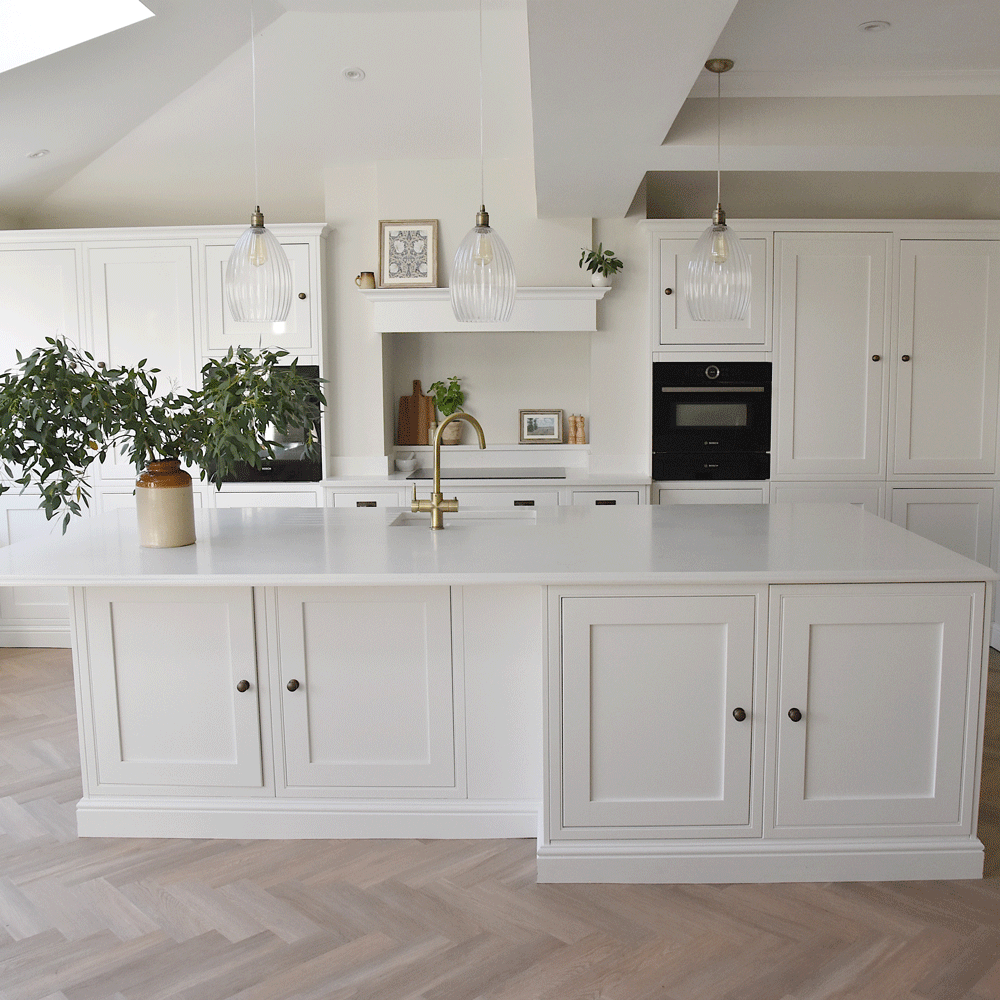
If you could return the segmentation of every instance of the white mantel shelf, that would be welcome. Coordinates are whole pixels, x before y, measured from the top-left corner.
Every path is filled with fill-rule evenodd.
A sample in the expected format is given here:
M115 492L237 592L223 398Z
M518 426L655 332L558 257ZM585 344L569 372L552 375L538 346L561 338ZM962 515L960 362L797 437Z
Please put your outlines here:
M609 291L611 287L573 286L548 287L519 287L516 294L512 319L503 323L464 323L456 320L451 307L449 288L379 289L363 289L359 292L372 304L375 331L390 333L423 332L547 332L596 331L596 303Z

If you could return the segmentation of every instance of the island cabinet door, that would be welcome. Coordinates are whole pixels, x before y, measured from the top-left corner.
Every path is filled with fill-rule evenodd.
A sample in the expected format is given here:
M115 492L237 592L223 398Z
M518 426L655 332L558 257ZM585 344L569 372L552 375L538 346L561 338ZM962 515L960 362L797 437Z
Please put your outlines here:
M274 617L276 647L271 651L278 664L273 681L281 731L274 742L283 749L284 784L289 794L301 794L301 789L328 789L330 794L379 796L437 794L456 785L450 596L449 587L287 587L269 591L269 613Z
M751 808L752 752L755 741L755 674L758 597L753 594L678 596L561 597L561 740L556 742L561 752L561 836L626 838L690 837L706 831L712 836L748 836L759 830L758 810Z
M982 669L984 584L884 585L773 587L771 594L771 682L769 693L768 772L777 776L765 799L765 836L904 836L912 834L972 835L975 800L975 769Z
M83 727L95 785L92 791L109 794L155 788L156 794L195 794L201 789L236 788L249 789L262 787L262 760L252 596L251 588L198 587L140 588L87 588L84 593L85 635L79 648L81 682L86 685L93 712L84 712Z

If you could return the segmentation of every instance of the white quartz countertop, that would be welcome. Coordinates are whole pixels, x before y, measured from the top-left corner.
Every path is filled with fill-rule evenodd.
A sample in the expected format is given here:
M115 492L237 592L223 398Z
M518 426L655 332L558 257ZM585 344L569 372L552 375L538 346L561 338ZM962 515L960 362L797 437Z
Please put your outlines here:
M127 509L80 520L66 534L19 542L0 550L0 585L365 585L515 583L564 584L784 583L996 580L991 570L851 505L832 504L775 504L535 508L513 512L460 512L443 531L431 531L428 516L392 509L278 508L197 510L197 544L175 549L143 549L138 544L134 510ZM403 526L392 523L400 519L419 523Z

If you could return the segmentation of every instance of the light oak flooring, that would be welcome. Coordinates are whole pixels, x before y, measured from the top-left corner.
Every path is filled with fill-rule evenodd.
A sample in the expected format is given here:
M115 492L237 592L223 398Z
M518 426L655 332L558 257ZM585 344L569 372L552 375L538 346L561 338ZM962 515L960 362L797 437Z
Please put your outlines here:
M0 650L0 1000L419 1000L598 1000L825 1000L829 998L950 1000L1000 998L1000 658L994 655L980 833L987 845L989 877L983 881L693 886L536 885L533 841L247 841L76 839L74 813L80 779L70 660L67 650Z

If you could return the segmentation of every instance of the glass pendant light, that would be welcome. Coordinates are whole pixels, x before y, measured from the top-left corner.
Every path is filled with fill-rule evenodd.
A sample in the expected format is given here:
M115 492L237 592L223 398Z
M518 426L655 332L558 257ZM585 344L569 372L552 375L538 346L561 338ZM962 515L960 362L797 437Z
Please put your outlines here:
M459 245L455 256L450 288L451 303L456 319L461 322L500 322L510 320L516 292L516 279L511 254L501 238L490 226L484 198L483 99L483 51L482 0L479 4L479 48L481 207L476 216L476 224Z
M717 74L717 204L712 223L695 244L688 267L688 276L685 293L690 315L695 321L734 322L744 319L749 306L751 287L751 273L749 257L733 230L726 225L726 217L721 205L721 74L731 69L735 63L728 59L711 59L705 63L705 69Z
M225 284L227 300L234 319L244 322L279 323L287 320L292 300L292 283L291 270L286 254L275 236L264 227L264 218L258 203L251 217L250 228L242 234L231 252L226 269ZM253 4L250 0L250 45L251 51L255 201L259 202L259 179L258 175L256 75Z

